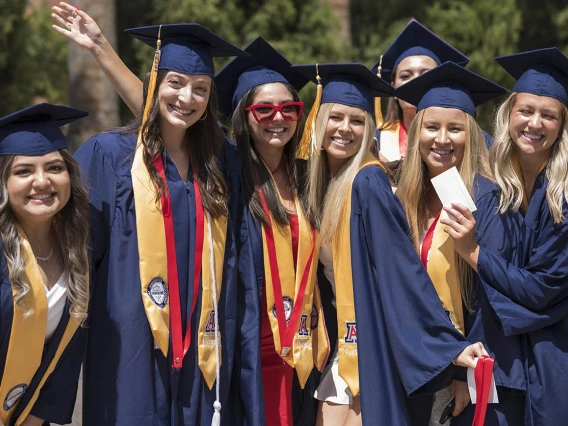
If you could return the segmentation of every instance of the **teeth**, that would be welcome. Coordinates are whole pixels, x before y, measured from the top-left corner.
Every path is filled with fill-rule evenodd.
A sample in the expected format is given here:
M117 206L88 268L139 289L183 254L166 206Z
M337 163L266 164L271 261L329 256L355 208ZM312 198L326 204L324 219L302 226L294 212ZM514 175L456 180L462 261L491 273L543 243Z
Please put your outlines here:
M331 139L337 144L341 144L345 145L348 144L352 142L352 140L348 139L337 138L335 137Z
M534 140L538 140L542 139L543 135L539 135L531 134L526 132L522 132L523 136L524 136L529 139Z
M54 195L51 193L47 193L49 194L36 194L31 196L32 199L42 200L47 199L52 197Z
M193 111L189 110L183 110L172 105L172 109L177 112L185 115L189 114Z
M442 150L432 149L433 152L438 154L441 155L447 155L452 153L452 150Z
M285 128L267 128L266 130L271 133L279 133L284 132Z

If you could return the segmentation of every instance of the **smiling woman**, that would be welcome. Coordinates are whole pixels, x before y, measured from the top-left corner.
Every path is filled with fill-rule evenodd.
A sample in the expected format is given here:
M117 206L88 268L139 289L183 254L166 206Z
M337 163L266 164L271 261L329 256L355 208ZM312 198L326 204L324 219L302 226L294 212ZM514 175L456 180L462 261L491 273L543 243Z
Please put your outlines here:
M87 193L83 187L77 163L66 149L66 141L58 127L85 116L86 112L62 106L38 104L0 119L0 231L2 244L0 258L0 418L0 424L29 426L42 425L44 421L64 424L70 422L77 389L77 384L87 330L81 326L87 317L88 295L88 262L87 257L88 215Z

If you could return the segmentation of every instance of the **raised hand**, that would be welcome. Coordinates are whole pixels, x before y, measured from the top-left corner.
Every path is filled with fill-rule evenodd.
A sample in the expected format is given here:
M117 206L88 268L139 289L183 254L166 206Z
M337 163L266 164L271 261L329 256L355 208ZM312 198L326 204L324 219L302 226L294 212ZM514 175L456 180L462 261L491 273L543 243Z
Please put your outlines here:
M479 247L475 239L475 230L476 222L471 211L467 207L460 204L452 204L452 208L444 207L444 209L447 213L455 218L454 220L447 218L440 219L440 223L446 225L445 232L449 234L454 240L454 250L477 272L477 262L479 254Z
M89 50L94 54L98 54L97 50L101 49L106 40L96 22L85 12L76 7L60 1L59 6L52 6L53 13L50 16L60 25L52 25L52 28L72 40L80 46Z

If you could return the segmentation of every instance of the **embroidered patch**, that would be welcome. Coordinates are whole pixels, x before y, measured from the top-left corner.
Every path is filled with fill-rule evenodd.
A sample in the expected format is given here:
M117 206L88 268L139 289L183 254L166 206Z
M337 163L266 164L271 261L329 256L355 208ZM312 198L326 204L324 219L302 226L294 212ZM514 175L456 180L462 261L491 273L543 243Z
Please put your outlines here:
M28 386L25 384L20 384L15 386L8 392L3 405L4 411L8 411L16 405L16 404L22 397L26 391Z
M150 298L159 308L163 309L167 305L168 301L168 290L165 281L161 277L157 277L152 279L147 289L147 293Z
M346 328L345 343L357 343L357 337L356 322L346 322Z
M287 296L284 296L283 299L284 311L285 315L286 323L288 323L290 319L293 307L293 302L291 298ZM272 311L275 318L277 319L276 306L275 304Z
M306 314L302 314L300 318L298 330L298 336L309 336L309 332L307 326L307 319L308 315Z
M319 315L318 311L314 305L312 308L310 326L311 330L315 330L317 328L319 319Z
M205 326L205 333L214 333L215 331L214 311L215 310L211 310L209 314L208 319Z

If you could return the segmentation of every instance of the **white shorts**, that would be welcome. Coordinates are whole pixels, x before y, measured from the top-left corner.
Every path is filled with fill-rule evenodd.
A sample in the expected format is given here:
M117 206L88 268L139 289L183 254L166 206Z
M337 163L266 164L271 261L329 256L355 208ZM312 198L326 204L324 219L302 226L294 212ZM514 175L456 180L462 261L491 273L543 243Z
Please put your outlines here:
M338 369L338 354L336 350L333 356L333 360L324 370L321 377L320 383L314 395L316 399L342 405L350 405L352 402L353 396L346 382L339 376Z

